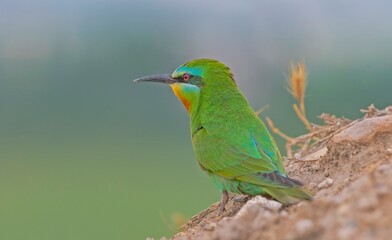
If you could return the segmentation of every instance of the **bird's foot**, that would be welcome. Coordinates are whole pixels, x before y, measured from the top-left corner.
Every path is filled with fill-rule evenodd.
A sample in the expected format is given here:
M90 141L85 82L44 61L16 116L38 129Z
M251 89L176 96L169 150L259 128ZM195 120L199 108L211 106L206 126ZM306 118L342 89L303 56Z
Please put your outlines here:
M235 202L246 202L252 198L252 196L244 195L239 195L235 196L232 200Z

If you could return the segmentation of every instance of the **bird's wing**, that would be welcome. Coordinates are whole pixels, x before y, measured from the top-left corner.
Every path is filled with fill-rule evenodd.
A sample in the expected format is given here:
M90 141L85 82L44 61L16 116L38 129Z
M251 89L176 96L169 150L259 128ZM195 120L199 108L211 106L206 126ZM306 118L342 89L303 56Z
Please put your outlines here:
M264 132L260 127L249 131L210 131L207 127L196 133L193 138L193 142L197 159L202 167L209 172L216 174L228 179L238 179L242 181L251 182L257 179L264 178L273 185L281 185L277 179L273 179L273 175L259 175L262 174L268 174L276 172L280 174L285 174L278 149L270 136L268 132Z

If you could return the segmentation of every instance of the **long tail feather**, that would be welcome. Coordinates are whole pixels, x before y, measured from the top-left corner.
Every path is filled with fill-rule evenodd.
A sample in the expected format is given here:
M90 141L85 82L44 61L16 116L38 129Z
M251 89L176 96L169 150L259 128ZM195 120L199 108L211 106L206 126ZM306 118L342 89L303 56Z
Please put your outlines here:
M294 204L303 200L312 200L312 193L300 187L284 188L283 188L264 187L263 190L269 195L280 202L284 204Z

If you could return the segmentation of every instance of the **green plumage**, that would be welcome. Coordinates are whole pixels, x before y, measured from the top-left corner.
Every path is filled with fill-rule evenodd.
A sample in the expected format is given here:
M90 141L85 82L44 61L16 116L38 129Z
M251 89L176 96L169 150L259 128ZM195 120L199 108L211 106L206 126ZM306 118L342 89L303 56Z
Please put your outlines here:
M186 64L188 68L201 68L203 84L200 89L199 106L192 109L190 114L192 139L193 147L198 161L202 169L206 171L218 188L223 191L253 195L266 194L285 204L293 203L301 199L311 199L310 194L301 188L299 182L287 178L278 147L264 124L256 114L237 87L229 69L221 63L213 60L197 60Z
M277 145L264 124L255 113L245 98L239 90L228 67L218 61L209 59L199 59L180 66L171 76L174 82L180 86L175 92L183 102L187 99L190 103L189 115L190 114L192 142L197 161L202 169L210 176L217 188L223 191L249 195L268 195L285 204L291 204L303 199L311 200L311 194L302 188L300 182L287 177ZM185 74L191 77L185 81Z

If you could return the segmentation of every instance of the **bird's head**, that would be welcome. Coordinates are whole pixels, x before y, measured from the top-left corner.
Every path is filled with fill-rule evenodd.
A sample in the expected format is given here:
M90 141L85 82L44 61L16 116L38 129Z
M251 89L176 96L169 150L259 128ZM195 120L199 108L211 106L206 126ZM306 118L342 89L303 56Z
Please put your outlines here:
M184 64L180 66L171 74L152 75L134 80L134 82L158 82L168 84L170 85L174 93L182 102L187 110L191 111L192 107L198 103L201 94L207 90L215 91L226 86L235 86L235 82L232 76L230 69L224 64L216 60L210 59L196 59Z

